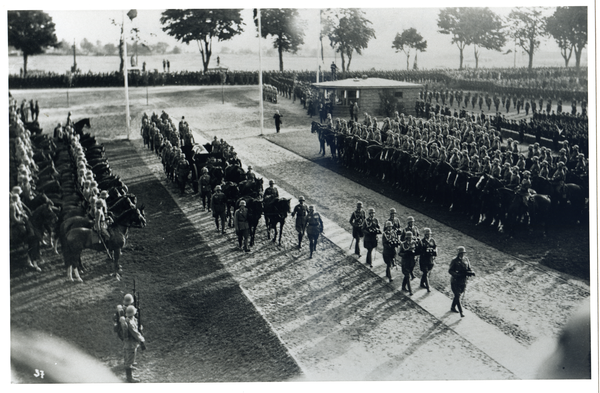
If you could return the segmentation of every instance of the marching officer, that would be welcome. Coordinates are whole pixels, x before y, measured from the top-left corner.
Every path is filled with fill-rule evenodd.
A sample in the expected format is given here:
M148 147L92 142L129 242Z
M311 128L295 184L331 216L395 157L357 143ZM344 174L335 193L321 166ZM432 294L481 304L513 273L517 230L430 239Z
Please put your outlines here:
M312 259L313 252L316 252L316 246L319 234L323 233L323 223L319 213L314 210L314 206L310 205L308 210L307 221L307 234L309 239L309 243L310 253L309 259Z
M434 266L435 262L435 258L437 255L437 246L435 240L431 236L431 228L425 228L423 234L423 239L421 239L421 251L419 261L420 269L422 272L420 287L428 289L426 290L430 293L430 288L428 278L429 273Z
M411 216L407 217L407 225L403 230L401 237L401 241L405 241L404 240L406 233L410 231L412 234L413 238L419 238L419 232L418 228L414 225L415 220L414 217Z
M266 189L265 190L263 194L263 200L267 198L268 197L279 197L278 190L274 185L275 184L273 180L270 180L269 183L269 187Z
M355 255L358 255L359 259L361 257L360 250L360 239L364 236L362 228L366 217L363 209L362 211L362 206L363 206L362 202L358 202L357 205L356 210L353 212L349 221L353 228L352 236L355 241Z
M413 236L412 232L407 231L403 233L404 239L401 243L399 247L399 253L401 257L401 264L402 272L404 276L402 286L402 290L408 291L411 296L413 295L410 283L411 277L414 278L413 272L415 264L415 257L417 250L418 245L418 241Z
M202 175L199 180L200 188L200 194L202 201L203 206L203 210L206 210L207 204L208 201L208 209L210 212L211 206L210 204L211 200L211 185L210 183L211 179L209 173L208 168L204 167L202 170Z
M461 295L465 292L468 277L476 276L475 274L471 269L469 259L465 256L466 248L461 246L457 248L457 256L451 261L448 272L451 276L451 288L454 296L450 312L460 313L461 317L465 317L464 316L460 300ZM458 312L456 308L456 307L458 307Z
M394 265L394 259L396 255L396 249L399 244L398 234L391 221L387 221L384 225L384 231L382 236L383 254L382 252L383 259L386 265L386 276L389 280L391 283L393 280L391 273L391 269Z
M369 267L372 267L372 250L377 247L377 235L381 232L378 220L375 216L375 211L373 208L369 208L368 212L369 214L365 220L363 225L364 239L364 246L367 250L366 263Z
M299 202L294 208L292 213L292 217L296 217L295 228L298 233L298 249L300 249L303 237L306 227L307 223L308 207L304 203L305 199L302 195L298 198Z
M221 233L224 234L225 232L226 206L226 199L225 195L222 191L220 185L217 185L212 196L210 206L212 208L213 216L215 220L217 231L219 231L219 217L221 221Z
M247 214L248 212L246 208L246 203L243 199L242 201L240 201L238 210L235 211L234 216L234 226L238 239L238 244L240 249L242 249L242 238L244 242L243 250L246 252L250 252L248 245L249 227Z

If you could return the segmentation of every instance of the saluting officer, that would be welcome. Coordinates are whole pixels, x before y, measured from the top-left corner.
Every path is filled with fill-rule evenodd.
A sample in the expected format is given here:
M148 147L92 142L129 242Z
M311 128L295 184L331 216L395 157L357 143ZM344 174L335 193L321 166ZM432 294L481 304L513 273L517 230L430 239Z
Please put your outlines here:
M305 199L302 195L298 198L299 202L294 208L292 213L292 217L296 217L295 228L298 233L298 249L300 249L303 237L306 227L307 223L308 207L304 203Z

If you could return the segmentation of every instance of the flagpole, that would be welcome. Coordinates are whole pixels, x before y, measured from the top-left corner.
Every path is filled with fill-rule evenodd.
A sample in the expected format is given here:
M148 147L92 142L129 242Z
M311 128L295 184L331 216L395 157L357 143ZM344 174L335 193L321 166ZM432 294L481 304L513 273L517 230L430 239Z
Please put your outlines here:
M128 75L127 60L128 62L127 48L126 31L124 23L125 23L125 12L123 9L122 16L123 29L124 55L124 86L125 90L126 112L127 141L130 139L130 111L129 104L128 83Z
M261 31L262 33L261 25L261 21L260 8L257 8L258 27L259 57L259 92L260 114L260 128L261 136L263 135L264 121L264 115L263 94L263 89L262 70L261 37Z
M318 48L321 48L321 52L322 50L322 36L321 38L322 31L321 20L322 14L322 10L319 10L319 41ZM317 55L316 59L317 59L316 79L316 83L319 83L319 50L317 50Z

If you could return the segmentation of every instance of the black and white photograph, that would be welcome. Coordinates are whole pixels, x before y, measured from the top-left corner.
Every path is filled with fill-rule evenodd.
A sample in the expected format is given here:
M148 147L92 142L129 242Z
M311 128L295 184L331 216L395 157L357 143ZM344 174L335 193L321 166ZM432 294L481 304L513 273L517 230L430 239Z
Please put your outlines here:
M27 1L6 7L9 136L6 177L9 189L9 235L4 237L8 260L10 360L5 368L9 387L60 384L149 383L215 391L394 389L482 391L566 389L585 392L598 390L598 308L595 1L488 4L477 2L293 2L175 2L166 4L154 2L50 3Z

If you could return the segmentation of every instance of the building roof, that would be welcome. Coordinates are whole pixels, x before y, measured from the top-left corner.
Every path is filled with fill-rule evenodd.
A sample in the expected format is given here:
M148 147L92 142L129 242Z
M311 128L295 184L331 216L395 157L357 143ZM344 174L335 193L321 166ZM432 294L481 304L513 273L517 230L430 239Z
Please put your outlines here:
M407 88L412 89L417 88L421 88L422 84L411 83L379 78L365 78L367 79L359 78L354 79L349 77L348 79L333 81L313 83L313 86L320 88L333 88L352 89L359 88L357 89L392 88Z

